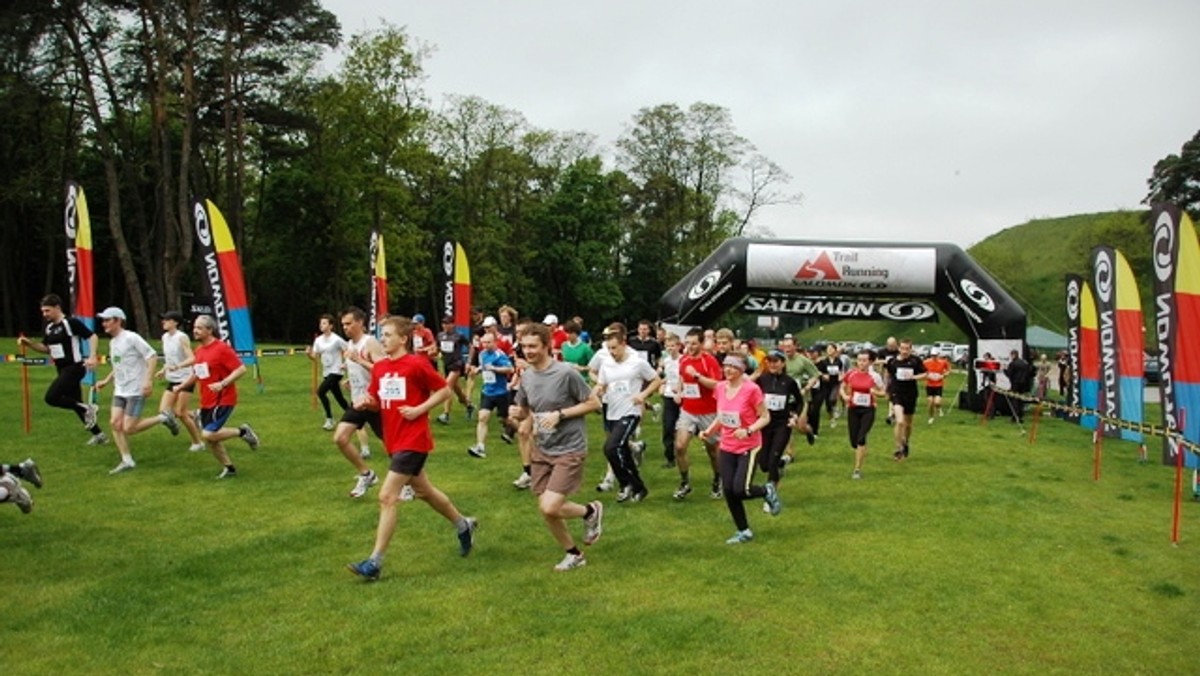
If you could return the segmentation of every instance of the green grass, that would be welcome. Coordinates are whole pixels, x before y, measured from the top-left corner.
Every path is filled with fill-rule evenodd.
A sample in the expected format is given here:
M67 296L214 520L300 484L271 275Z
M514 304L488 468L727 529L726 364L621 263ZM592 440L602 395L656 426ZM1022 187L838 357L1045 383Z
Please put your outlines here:
M930 427L920 418L907 464L888 460L887 426L876 426L864 481L852 482L844 426L826 430L814 448L799 444L799 458L781 485L785 511L774 520L749 504L756 541L734 548L722 542L734 530L724 505L698 492L682 504L669 498L678 476L662 464L656 442L645 470L652 496L642 505L617 505L608 493L605 537L588 551L588 567L565 574L550 571L562 555L543 526L532 497L509 486L519 469L514 450L493 437L486 461L466 456L472 430L457 409L452 427L436 427L438 449L427 466L435 483L482 523L476 552L462 560L451 527L422 504L405 505L381 582L364 585L343 568L370 551L377 515L373 500L351 501L352 469L335 452L310 405L307 359L264 359L265 394L245 385L233 423L252 422L264 440L258 453L231 443L241 476L216 482L217 462L156 427L132 440L139 468L114 478L106 474L117 458L114 447L84 447L85 436L69 415L41 404L50 369L31 368L35 429L28 438L20 432L19 367L0 364L0 396L13 403L0 414L0 460L38 459L47 483L29 517L6 504L0 511L0 572L8 588L1 621L5 673L635 673L1191 673L1196 663L1179 628L1194 626L1200 605L1195 549L1200 505L1185 504L1184 540L1178 548L1169 543L1172 471L1156 464L1138 465L1131 445L1108 443L1102 481L1093 482L1087 433L1056 420L1043 420L1035 446L1003 420L981 426L972 414L956 410ZM599 420L594 418L585 499L603 472ZM704 469L692 471L698 485L708 479Z

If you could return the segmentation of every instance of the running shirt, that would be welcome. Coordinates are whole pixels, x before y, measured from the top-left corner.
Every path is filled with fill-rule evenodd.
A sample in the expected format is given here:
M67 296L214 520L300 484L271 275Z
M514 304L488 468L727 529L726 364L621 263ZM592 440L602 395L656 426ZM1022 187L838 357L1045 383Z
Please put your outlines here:
M797 352L790 357L785 357L785 371L790 376L802 387L814 378L819 377L821 373L813 362L806 356Z
M502 351L498 349L485 350L480 353L480 369L479 374L483 382L483 395L490 397L499 397L507 394L509 374L503 373L497 373L491 370L486 370L488 366L503 368L512 367L514 362Z
M155 350L137 333L123 329L118 335L112 338L109 345L110 357L114 375L114 396L127 397L142 396L142 385L147 382L148 360L157 356Z
M799 386L794 379L785 373L775 374L768 371L759 376L757 383L763 394L771 419L769 426L774 428L780 425L786 425L791 414L798 414L802 407L803 401Z
M356 361L346 360L345 364L349 382L352 400L361 398L367 392L371 377L371 370ZM370 355L367 349L368 343L373 337L365 334L357 340L347 343L348 349L362 359L370 361Z
M180 384L189 378L189 371L185 369L178 369L177 366L188 358L184 345L190 345L186 334L178 330L173 333L165 333L161 336L164 358L164 373L166 381L171 384Z
M552 350L558 357L561 361L561 347L569 339L569 335L565 330L559 327L552 330L551 339L551 344Z
M627 346L639 354L643 360L647 361L651 366L657 368L663 352L662 347L657 340L652 337L648 337L644 339L637 335L634 335L627 338Z
M627 347L624 360L619 362L611 356L601 366L598 372L598 383L604 386L607 406L606 419L612 421L631 416L641 416L644 408L633 401L633 397L644 389L646 384L657 378L657 373L648 362Z
M944 384L944 379L951 369L950 361L940 358L932 357L922 362L927 373L926 380L927 387L942 387Z
M764 401L763 392L755 382L744 376L736 392L730 394L728 381L720 382L714 389L720 433L720 447L722 451L737 454L744 454L762 445L762 431L755 431L742 440L734 435L738 429L748 429L758 418L758 408Z
M319 355L322 368L322 376L341 375L344 370L344 361L343 354L348 344L340 335L331 332L328 336L324 334L318 335L313 342L312 349L315 354Z
M539 423L544 416L556 415L557 411L588 400L590 396L590 389L580 374L570 365L557 361L553 361L541 371L530 366L521 371L521 386L517 391L516 404L530 409L534 418L534 433L539 450L545 455L553 456L576 452L586 453L587 446L585 417L567 418L558 423L553 430L544 430Z
M924 374L926 369L921 359L915 355L910 354L906 359L898 356L887 361L884 368L888 374L892 394L901 399L917 397L917 385L916 376Z
M401 407L421 405L435 392L446 387L446 382L423 355L405 354L397 358L387 358L374 363L367 392L379 402L384 444L389 455L404 451L428 453L433 450L433 440L427 413L409 421L400 412Z
M701 352L699 356L694 357L686 354L681 357L679 362L681 397L681 408L684 412L694 415L707 415L717 412L717 405L712 391L699 383L697 379L689 375L689 368L693 366L699 374L705 377L718 380L722 379L722 371L717 359L707 352Z
M60 321L47 324L45 330L44 344L48 347L50 357L56 368L61 369L84 361L83 344L95 333L79 319L72 317L65 317Z
M437 339L444 367L448 369L463 366L470 347L468 339L456 330L439 332Z
M225 342L214 339L210 344L199 346L195 349L193 371L198 381L198 388L201 394L200 408L209 409L219 406L235 406L238 398L236 383L232 383L218 392L211 391L207 385L223 380L240 367L242 363L232 348Z
M663 396L673 398L681 391L681 385L679 365L680 358L675 356L671 356L670 353L664 353L660 362L664 383Z
M412 342L413 352L425 356L429 356L428 348L435 343L435 338L433 332L429 328L424 326L414 325L412 333Z
M850 372L843 378L843 382L849 387L850 391L849 407L859 408L875 406L875 399L872 388L883 388L881 376L873 370L863 371L856 369Z
M580 340L574 343L568 341L561 346L562 355L565 362L579 366L587 366L592 359L595 353L591 345Z

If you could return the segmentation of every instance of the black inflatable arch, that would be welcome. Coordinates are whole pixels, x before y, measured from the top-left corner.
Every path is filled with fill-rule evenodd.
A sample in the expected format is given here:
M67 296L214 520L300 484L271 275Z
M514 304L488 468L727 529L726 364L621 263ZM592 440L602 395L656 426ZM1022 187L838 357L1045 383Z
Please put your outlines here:
M756 314L906 321L935 321L939 312L962 329L970 341L972 359L986 351L1006 360L1012 348L1024 353L1026 314L1022 307L958 246L946 243L888 243L730 238L676 284L660 300L660 316L663 322L686 325L708 325L731 309ZM968 368L971 394L978 391L977 372Z

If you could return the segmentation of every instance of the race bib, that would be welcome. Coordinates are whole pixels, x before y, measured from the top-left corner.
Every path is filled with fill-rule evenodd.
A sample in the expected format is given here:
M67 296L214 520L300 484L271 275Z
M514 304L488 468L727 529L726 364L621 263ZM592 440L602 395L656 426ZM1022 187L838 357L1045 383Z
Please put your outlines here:
M413 346L415 350L421 350L424 346L424 340L421 336L415 335L413 337Z
M406 378L401 376L387 375L380 378L379 391L379 397L386 407L389 402L407 400L407 395Z
M626 395L630 394L632 390L629 381L624 380L620 381L616 381L608 385L608 391L615 394L622 395Z
M495 383L497 378L495 373L491 371L482 371L482 378L484 383L489 385Z
M65 358L65 350L61 344L50 344L49 347L49 353L51 358L56 360Z
M737 412L721 411L718 414L718 419L721 425L728 428L737 428L741 426L740 416Z
M931 383L940 383L943 378L943 374L934 372L929 372L927 376L927 380Z
M547 440L554 434L557 428L552 428L548 429L543 427L543 423L550 415L558 415L552 411L551 412L533 413L534 421L534 431L537 438L540 442Z
M908 381L912 380L914 375L912 367L902 367L896 369L896 378L900 381Z
M200 362L193 365L193 371L196 377L202 380L211 378L208 364L205 362Z
M835 375L835 376L840 374L840 366L831 364L827 366L827 373L830 375Z
M853 405L859 407L866 407L872 405L872 395L869 393L863 393L857 392L852 395L851 401Z
M455 347L455 342L448 340L443 340L440 344L440 348L442 352L447 353L453 352Z
M768 410L773 411L781 411L785 409L787 399L786 395L772 394L765 394L765 402Z
M700 398L700 386L696 383L683 383L683 398L696 399Z

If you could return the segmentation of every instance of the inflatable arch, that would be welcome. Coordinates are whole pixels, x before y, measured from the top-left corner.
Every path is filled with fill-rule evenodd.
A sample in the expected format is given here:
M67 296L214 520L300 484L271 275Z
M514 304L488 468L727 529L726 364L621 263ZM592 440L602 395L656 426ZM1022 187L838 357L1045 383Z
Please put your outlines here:
M917 322L937 320L939 311L963 330L970 342L972 360L988 351L1006 363L1011 350L1025 351L1026 312L976 262L954 244L846 242L733 238L726 241L666 293L660 301L661 321L684 325L708 325L730 310L758 314ZM969 387L962 405L978 410L981 373L969 368Z

